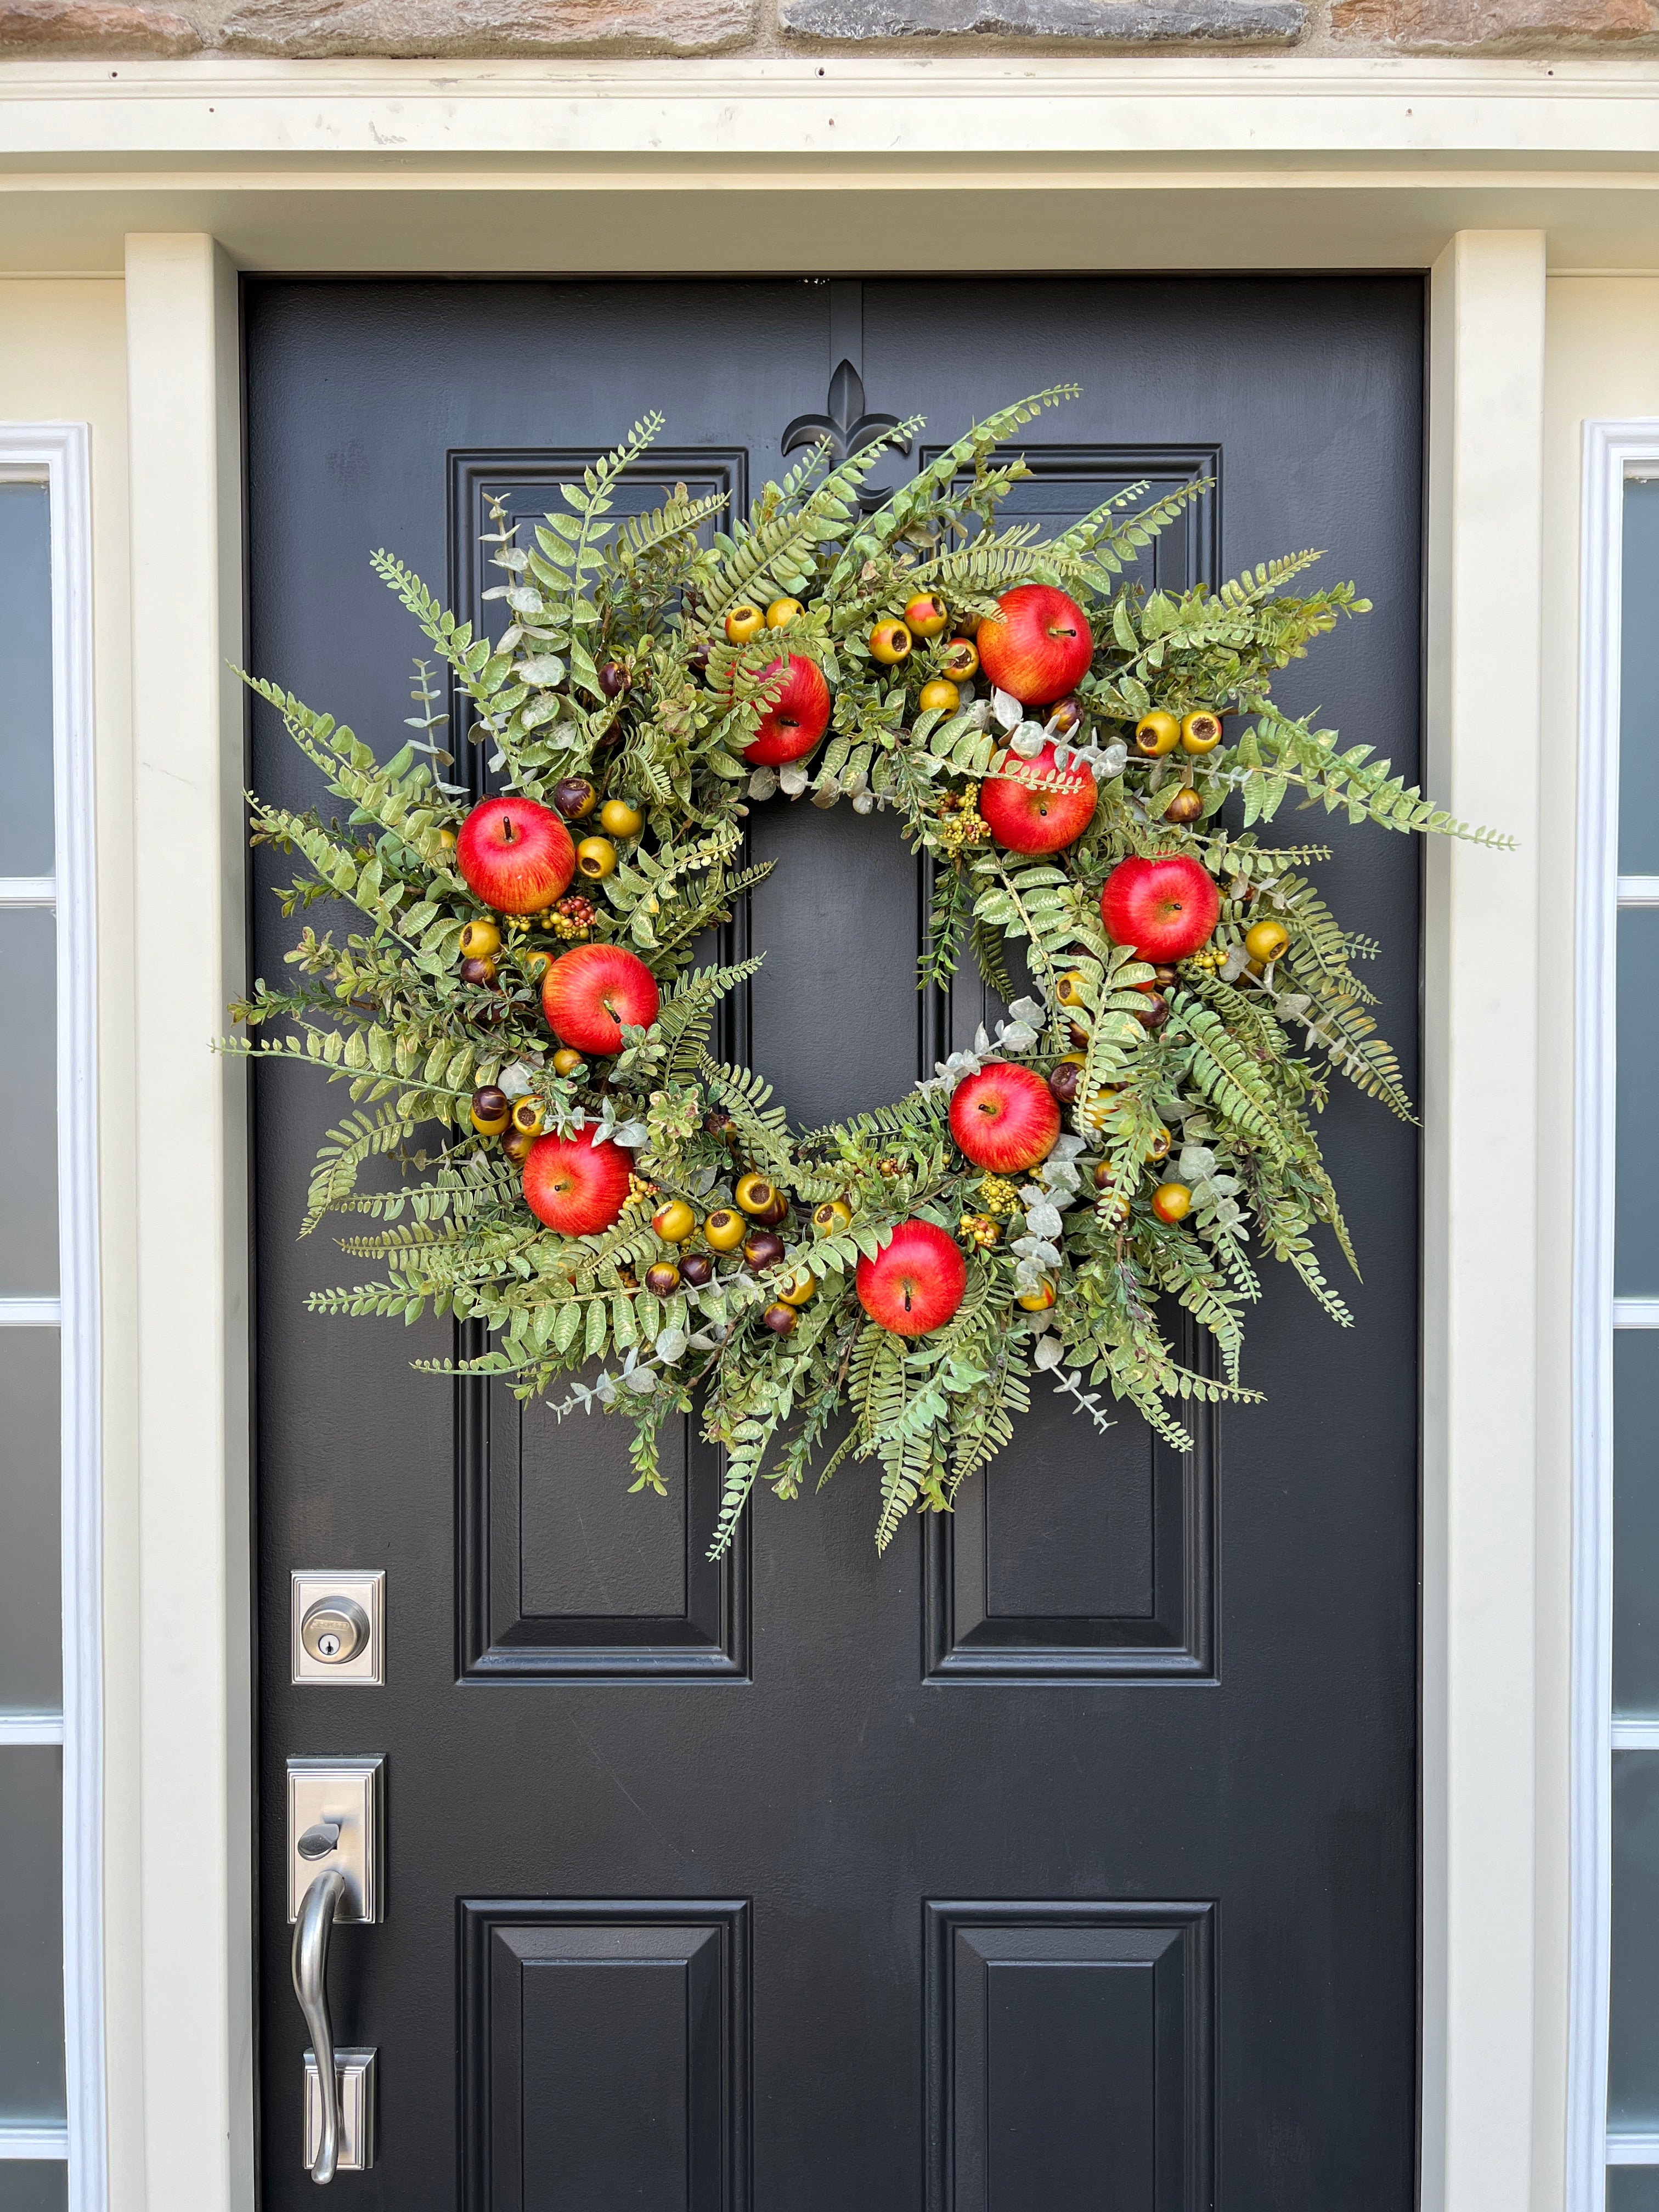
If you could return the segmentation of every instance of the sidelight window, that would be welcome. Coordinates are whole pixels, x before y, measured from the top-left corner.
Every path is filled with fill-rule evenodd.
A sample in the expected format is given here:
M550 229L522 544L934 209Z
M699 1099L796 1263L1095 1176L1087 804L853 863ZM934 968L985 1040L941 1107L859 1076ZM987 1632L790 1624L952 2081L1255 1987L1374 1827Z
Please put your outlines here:
M100 2044L97 1363L92 1062L92 909L86 435L76 427L0 430L0 2212L92 2212L104 2203Z

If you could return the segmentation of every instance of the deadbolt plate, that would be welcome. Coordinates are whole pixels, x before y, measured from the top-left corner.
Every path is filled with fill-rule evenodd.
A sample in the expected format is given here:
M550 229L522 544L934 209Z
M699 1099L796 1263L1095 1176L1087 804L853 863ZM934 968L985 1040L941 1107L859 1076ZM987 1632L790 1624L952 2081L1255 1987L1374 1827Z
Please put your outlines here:
M319 1874L334 1869L344 1877L347 1891L335 1914L336 1923L378 1923L384 1914L384 1755L291 1757L287 1761L288 1920L295 1922L307 1889ZM309 1860L299 1852L300 1838L313 1826L327 1823L338 1825L339 1840L331 1852Z
M291 1576L291 1679L295 1684L379 1685L384 1682L385 1626L384 1617L385 1571L300 1571ZM314 1609L330 1599L341 1601L368 1621L359 1648L347 1656L328 1656L318 1649L308 1649L304 1624ZM313 1632L311 1644L319 1642Z
M376 2051L374 2048L336 2050L335 2057L339 2111L340 2149L337 2170L340 2172L366 2171L374 2164ZM321 2085L313 2050L307 2048L304 2055L306 2081L303 2160L308 2173L314 2165L322 2134Z

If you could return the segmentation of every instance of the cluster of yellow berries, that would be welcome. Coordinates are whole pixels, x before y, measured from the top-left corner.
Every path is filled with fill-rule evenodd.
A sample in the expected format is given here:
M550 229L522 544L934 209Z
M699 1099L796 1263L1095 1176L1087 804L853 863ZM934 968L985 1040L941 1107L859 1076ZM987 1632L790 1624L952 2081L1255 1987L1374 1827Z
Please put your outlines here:
M979 1187L981 1200L986 1212L994 1216L1010 1217L1019 1206L1018 1188L1011 1181L988 1174L981 1178Z
M780 597L762 610L757 605L744 601L734 605L725 616L724 627L728 641L738 646L750 642L765 629L781 632L805 617L805 610L801 602L791 597Z
M987 1213L964 1214L959 1218L958 1235L967 1241L981 1249L990 1249L1000 1241L1001 1231L999 1224Z
M512 1100L499 1085L487 1085L474 1090L470 1104L470 1116L474 1131L488 1138L500 1137L504 1154L517 1164L522 1163L544 1130L544 1116L541 1103L532 1096Z
M971 796L946 792L941 798L938 834L940 845L949 855L956 856L965 848L987 842L991 835L989 826L977 810L977 791Z

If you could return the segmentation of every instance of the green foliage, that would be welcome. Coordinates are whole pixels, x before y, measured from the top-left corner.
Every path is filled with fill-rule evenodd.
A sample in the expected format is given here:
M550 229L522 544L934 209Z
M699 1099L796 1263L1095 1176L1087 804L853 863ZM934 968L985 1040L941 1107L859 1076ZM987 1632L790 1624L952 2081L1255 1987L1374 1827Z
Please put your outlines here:
M617 519L617 484L661 428L653 414L570 484L526 544L500 506L491 511L489 629L458 619L391 553L373 563L457 682L497 786L548 805L561 778L583 776L644 817L609 874L538 915L492 918L455 864L465 800L450 781L430 663L417 662L408 736L392 758L275 684L250 679L319 780L308 807L251 800L252 835L295 861L279 899L298 926L283 980L256 982L226 1050L318 1068L353 1101L319 1146L301 1234L343 1217L342 1249L378 1277L313 1296L316 1311L415 1322L428 1313L483 1325L482 1355L416 1362L423 1373L497 1376L553 1412L626 1420L632 1488L664 1490L658 1443L669 1419L695 1413L725 1458L714 1552L728 1545L757 1483L789 1500L848 1464L870 1468L878 1547L915 1511L939 1511L1004 1447L1043 1382L1099 1429L1126 1405L1179 1451L1191 1448L1191 1406L1255 1401L1242 1382L1245 1311L1261 1297L1262 1256L1286 1264L1338 1326L1352 1319L1323 1272L1326 1244L1357 1264L1314 1127L1337 1077L1407 1119L1412 1110L1360 970L1377 948L1339 924L1311 877L1328 848L1258 842L1286 799L1393 830L1509 842L1453 820L1372 753L1279 711L1272 680L1326 631L1367 610L1352 584L1301 589L1316 554L1292 553L1209 590L1148 591L1134 576L1143 550L1210 487L1127 488L1054 537L1000 514L1027 470L1014 441L1073 387L1058 386L990 415L866 515L860 495L891 437L831 466L819 447L737 517L678 486L650 513ZM723 1058L716 1024L760 958L709 960L708 945L766 869L744 863L744 815L781 795L890 812L930 878L921 986L942 988L967 954L1012 1013L904 1098L826 1128L794 1131L762 1077ZM951 635L890 668L871 656L870 629L927 589L970 632L1010 588L1037 581L1077 596L1096 640L1075 728L1040 727L981 681L951 707L920 707ZM561 1236L530 1212L518 1166L471 1118L475 1090L500 1083L557 1139L625 1144L636 1174L617 1217L588 1236ZM984 1176L954 1146L948 1112L956 1084L992 1058L1070 1076L1078 1097L1054 1151L1021 1182ZM611 1053L561 1074L540 1008L540 969L580 942L626 946L659 981L658 1016ZM1210 873L1220 902L1214 934L1168 979L1103 930L1101 885L1126 857L1183 853ZM945 1325L913 1340L878 1327L859 1302L855 1279L906 1218L933 1222L966 1252L966 1291ZM833 722L816 760L753 771L742 755L779 692L780 634L727 637L726 615L781 597L801 601L787 648L817 661L833 691ZM1060 852L1025 857L994 844L979 805L988 778L1054 785L1071 764L1096 779L1094 819ZM731 1210L744 1172L759 1172L788 1202L784 1256L665 1244L651 1219L664 1201ZM1218 750L1143 759L1133 728L1152 708L1233 717ZM501 939L481 972L460 962L465 925L494 920ZM1177 1358L1171 1312L1207 1336L1214 1357ZM703 1283L654 1272L694 1249L710 1262ZM1152 1203L1166 1182L1188 1193L1182 1219ZM1030 764L1048 739L1066 747L1053 772Z

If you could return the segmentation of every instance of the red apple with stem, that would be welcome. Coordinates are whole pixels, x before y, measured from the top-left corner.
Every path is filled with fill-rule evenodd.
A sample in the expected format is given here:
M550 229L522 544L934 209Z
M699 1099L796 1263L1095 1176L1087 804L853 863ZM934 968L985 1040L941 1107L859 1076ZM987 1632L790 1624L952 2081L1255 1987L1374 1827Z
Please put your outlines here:
M774 703L764 711L752 741L744 749L743 757L754 765L778 767L806 757L821 740L828 726L831 705L830 687L822 670L811 659L792 653L786 663L775 659L763 673L769 680L785 669L781 687Z
M592 1124L582 1124L570 1138L550 1133L538 1137L525 1159L522 1172L523 1194L532 1212L548 1227L568 1237L591 1235L608 1228L618 1217L628 1197L633 1163L631 1155L611 1139L592 1143Z
M1174 854L1152 858L1132 857L1120 863L1107 878L1099 898L1105 929L1115 943L1133 948L1145 961L1166 964L1188 957L1210 939L1219 916L1219 889L1206 870L1191 856Z
M1025 765L1042 777L1046 789L1011 774L989 777L981 784L978 810L998 842L1012 851L1034 855L1057 851L1079 837L1094 817L1097 795L1094 777L1086 764L1073 759L1063 772L1056 768L1054 744L1049 742Z
M463 879L479 899L496 911L515 915L539 912L565 893L575 870L574 846L563 821L550 810L526 797L505 794L483 801L470 812L456 839L456 860Z
M962 1081L952 1093L950 1109L951 1130L960 1150L973 1164L1002 1176L1034 1167L1051 1152L1060 1130L1060 1109L1046 1080L1031 1067L993 1061Z
M1089 671L1093 648L1091 630L1081 607L1067 594L1052 586L1034 584L1018 586L999 599L999 617L987 617L980 625L975 637L981 666L990 681L1025 705L1057 701L1073 690Z
M623 1047L622 1024L647 1027L657 1018L660 1001L658 983L647 964L626 948L611 944L592 942L564 954L550 964L543 979L542 999L544 1018L562 1043L585 1054L615 1054Z
M898 1224L888 1243L874 1256L860 1259L855 1279L857 1295L866 1313L880 1326L904 1337L917 1337L949 1322L959 1308L966 1290L966 1261L957 1245L944 1230L926 1220L912 1218Z

